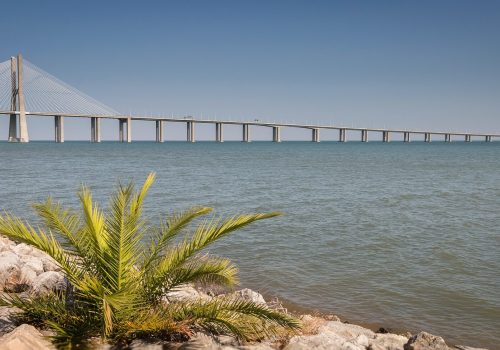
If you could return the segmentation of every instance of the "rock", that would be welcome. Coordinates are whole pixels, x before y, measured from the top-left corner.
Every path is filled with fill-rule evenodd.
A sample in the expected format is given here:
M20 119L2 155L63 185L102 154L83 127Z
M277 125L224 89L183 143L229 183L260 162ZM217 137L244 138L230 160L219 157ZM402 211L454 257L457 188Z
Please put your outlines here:
M57 263L50 257L41 252L39 252L43 254L44 255L40 257L43 264L43 268L45 272L53 271L57 271L57 272L61 271L61 269Z
M0 337L0 350L30 350L34 349L41 350L55 350L55 347L46 339L43 336L37 329L32 326L23 324L12 331Z
M67 284L66 279L63 274L55 271L49 271L41 274L36 277L30 290L30 293L36 295L43 295L47 294L52 291L61 291L66 289Z
M11 251L13 247L14 245L15 247L15 242L4 236L0 235L0 252L6 250Z
M366 348L346 341L346 340L332 333L322 333L317 335L307 336L296 336L291 338L289 342L285 347L284 350L310 350L308 349L327 350L333 349L340 350L365 350Z
M35 248L24 243L20 243L20 244L14 246L12 249L13 252L20 256L31 256Z
M356 339L360 335L365 335L367 338L372 339L375 337L375 333L368 329L357 325L335 321L331 321L324 323L326 324L319 328L318 333L333 333L343 338L350 340Z
M359 334L354 341L354 343L366 348L367 347L369 346L369 341L367 336L363 334Z
M266 343L256 343L258 344L245 345L237 347L236 348L236 349L241 350L276 350L270 344Z
M310 336L304 335L291 338L288 345L283 349L288 350L294 350L317 349L324 350L328 349L351 350L365 349L374 350L401 350L408 339L402 336L391 334L377 334L370 330L360 326L344 323L337 321L324 321L326 322L317 329L317 334ZM310 322L310 317L302 318L304 322Z
M0 336L6 333L10 332L16 328L16 322L15 317L17 313L21 311L20 309L7 307L0 307Z
M19 293L27 290L32 287L36 279L37 275L37 273L30 268L31 267L25 265L21 268L20 281L17 289Z
M212 299L208 295L199 291L191 285L182 285L169 292L166 297L168 302L177 301L188 301L203 300L207 300Z
M18 256L14 253L9 251L5 251L0 253L0 291L13 292L17 292L17 288L20 281L21 270L19 266L20 266L20 260Z
M305 314L307 315L302 315L300 316L300 320L302 325L301 330L302 335L306 335L317 334L318 332L319 327L323 326L327 321L323 318L310 315Z
M444 339L438 336L435 336L426 332L421 332L413 336L412 336L404 346L404 350L449 350L449 349L444 340Z
M40 258L29 256L23 256L25 257L21 257L21 264L25 266L30 268L32 270L38 275L44 272L44 266L42 261Z
M230 296L240 299L254 302L258 304L264 305L267 303L266 302L263 296L259 293L247 288L240 290L225 295Z
M176 349L181 345L179 344L168 343L160 341L156 342L152 341L148 341L140 339L136 339L131 342L127 349L132 350L151 350ZM97 350L104 350L104 346L100 346ZM109 349L114 349L116 348L110 346Z
M408 337L403 336L395 334L385 333L387 334L376 334L374 339L370 339L368 349L371 350L401 350L408 341Z

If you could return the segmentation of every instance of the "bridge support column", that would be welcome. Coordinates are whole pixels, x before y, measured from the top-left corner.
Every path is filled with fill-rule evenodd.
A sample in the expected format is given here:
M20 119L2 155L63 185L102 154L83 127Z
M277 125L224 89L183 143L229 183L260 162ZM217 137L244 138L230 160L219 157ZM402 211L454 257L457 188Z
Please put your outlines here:
M132 140L132 130L131 119L130 117L126 119L127 131L127 143L130 143Z
M10 111L17 111L17 62L15 58L11 56L11 104ZM17 115L11 113L9 123L9 133L8 142L17 142Z
M17 71L18 79L18 91L17 96L18 94L19 110L19 131L20 133L18 142L29 142L29 138L28 133L26 116L25 109L25 104L23 82L23 60L22 55L19 54L17 57L17 63L18 73Z
M29 142L25 106L25 102L23 88L23 62L22 55L18 55L17 58L11 56L11 111L18 111L18 114L14 114L10 115L9 126L9 135L8 142ZM17 124L19 121L19 138L17 134Z
M164 121L160 120L156 120L155 122L156 130L156 137L155 139L157 143L162 143L164 142L163 129L163 125Z
M491 136L485 136L485 142L491 142Z
M219 142L224 142L223 139L223 124L221 123L217 123L215 124L216 128L216 141Z
M368 130L361 130L361 142L368 142Z
M243 124L242 127L242 141L245 142L250 142L249 125L247 124Z
M100 122L100 118L95 117L91 117L91 142L93 143L97 143L101 142L101 137Z
M471 135L465 135L465 142L471 142Z
M312 142L320 142L320 129L316 128L312 129Z
M410 133L408 132L404 132L404 142L410 142Z
M339 142L345 142L346 140L346 130L344 129L339 129Z
M273 126L273 142L281 142L281 130L279 126Z
M123 119L119 119L119 142L124 142L124 121Z
M187 142L195 142L195 136L194 123L193 121L189 121L186 123L187 129Z
M119 119L119 141L121 142L125 142L125 139L129 144L131 141L131 117L127 118ZM126 126L126 131L125 128L125 124ZM126 139L125 137L126 134Z
M429 133L425 133L424 136L424 141L427 142L431 142L431 134Z
M390 142L390 132L388 131L383 131L382 134L382 141L385 142Z
M17 116L16 114L12 114L10 115L9 126L9 133L8 142L17 142Z
M451 134L445 134L445 140L443 141L447 142L451 142Z
M54 117L55 125L55 142L58 143L63 143L64 141L64 120L62 116L56 116Z

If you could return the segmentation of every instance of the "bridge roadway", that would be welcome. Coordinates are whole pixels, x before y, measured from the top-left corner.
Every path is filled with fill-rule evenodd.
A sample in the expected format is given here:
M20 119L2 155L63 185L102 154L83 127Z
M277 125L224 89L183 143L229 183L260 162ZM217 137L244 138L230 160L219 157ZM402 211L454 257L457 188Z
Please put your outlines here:
M312 142L320 142L319 130L329 130L339 130L339 142L347 142L346 131L359 131L361 142L368 142L368 132L381 133L383 142L390 142L390 133L402 134L404 143L412 141L410 135L424 135L424 142L431 142L432 135L444 136L444 141L451 142L453 136L462 136L466 142L471 142L473 137L483 137L485 142L490 142L496 138L500 138L500 134L491 134L468 132L456 132L396 129L355 127L309 124L266 122L258 120L252 121L197 119L190 117L174 118L176 117L108 115L94 115L66 114L47 112L25 112L26 116L42 116L55 117L55 142L64 142L64 118L91 118L91 142L100 142L100 119L115 119L119 121L119 140L123 142L131 142L131 121L154 121L156 125L156 142L163 142L163 126L164 122L186 123L187 142L195 142L194 124L216 124L216 130L215 140L223 143L223 125L241 125L243 129L242 141L250 142L249 126L273 127L273 142L281 142L281 128L299 128L312 130ZM19 115L20 111L0 111L0 115Z

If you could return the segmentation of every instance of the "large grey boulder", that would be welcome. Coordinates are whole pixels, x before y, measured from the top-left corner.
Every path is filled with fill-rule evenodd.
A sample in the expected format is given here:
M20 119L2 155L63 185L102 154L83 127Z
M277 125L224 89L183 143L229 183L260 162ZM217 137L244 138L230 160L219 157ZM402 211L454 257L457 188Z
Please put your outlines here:
M385 334L381 334L377 333L373 339L369 340L369 350L401 350L407 342L408 338L404 336L390 333Z
M363 350L367 349L374 350L401 350L408 340L406 337L393 334L377 334L370 330L360 326L351 324L343 323L339 321L329 321L321 325L317 330L317 334L311 335L296 336L291 338L284 350L301 350L312 349L325 350L329 349L348 350Z
M65 277L62 273L54 271L49 271L41 274L37 276L34 280L31 288L29 292L35 295L45 295L53 291L61 291L65 290L67 286L67 282Z
M20 281L21 273L20 265L21 261L18 255L10 251L4 251L0 253L0 291L11 292L18 292L18 285Z
M33 252L35 249L35 248L31 246L24 243L20 243L12 247L12 251L18 255L19 256L32 256Z
M413 336L412 336L404 346L404 350L449 350L449 348L442 337L437 336L430 334L426 332L421 332Z
M43 268L45 272L51 271L55 271L59 272L62 270L61 269L57 263L56 264L55 260L41 252L39 252L43 254L40 258L43 264Z
M55 347L46 339L43 336L37 329L29 325L24 324L14 329L12 332L3 335L0 339L0 350L31 350L35 349L40 350L55 350Z
M6 237L0 235L0 252L7 251L12 251L13 246L15 246L15 243Z
M178 287L171 291L166 295L165 302L184 301L210 300L211 297L204 293L197 290L194 286L190 284L185 284L187 285L182 285Z
M40 258L32 256L22 256L20 257L21 261L21 265L28 267L32 270L38 275L44 272L44 266L42 261Z
M227 294L226 295L226 296L230 296L235 298L240 299L247 301L251 301L258 304L264 305L267 303L266 302L263 296L259 293L247 288L246 288Z

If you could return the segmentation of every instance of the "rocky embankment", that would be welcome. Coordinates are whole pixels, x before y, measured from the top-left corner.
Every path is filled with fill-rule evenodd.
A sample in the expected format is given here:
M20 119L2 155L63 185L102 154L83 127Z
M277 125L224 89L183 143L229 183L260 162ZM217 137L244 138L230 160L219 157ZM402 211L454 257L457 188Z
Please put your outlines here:
M132 349L177 349L181 350L198 349L223 350L272 350L281 349L285 350L328 349L351 350L448 350L452 349L471 350L481 350L463 346L449 347L442 338L423 332L413 335L402 335L386 333L377 333L363 327L343 322L335 316L319 317L308 315L300 315L303 327L300 333L284 339L276 339L272 341L250 344L242 344L230 337L215 337L204 334L198 334L185 343L147 343L140 341L135 341L127 348ZM43 253L25 244L17 244L0 235L0 293L18 293L27 295L34 294L38 295L66 288L65 277L53 260ZM17 310L0 306L0 350L56 349L44 336L43 331L26 324L19 325L16 319ZM169 299L208 299L212 296L190 286L185 287L169 295ZM235 297L249 299L276 308L276 303L267 304L262 295L249 289L233 292ZM95 345L99 349L112 349L105 345Z

